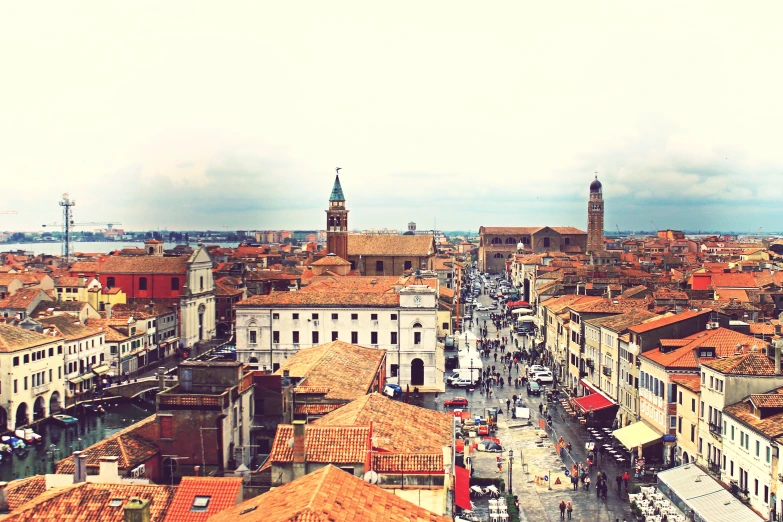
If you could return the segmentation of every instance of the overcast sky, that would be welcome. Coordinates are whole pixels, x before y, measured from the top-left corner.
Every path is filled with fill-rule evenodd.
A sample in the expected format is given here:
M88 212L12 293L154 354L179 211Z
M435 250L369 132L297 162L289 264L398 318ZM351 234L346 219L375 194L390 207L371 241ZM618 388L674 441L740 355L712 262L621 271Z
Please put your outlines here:
M403 229L411 219L421 228L476 229L480 226L570 225L585 229L588 187L596 170L604 188L607 229L675 228L772 231L781 229L783 89L783 33L779 26L783 6L778 2L337 2L198 2L14 2L4 5L0 44L2 83L0 102L0 210L18 210L18 215L0 215L0 230L40 230L40 224L62 220L57 202L65 191L76 200L76 221L120 221L126 229L228 228L233 229L323 228L335 167L339 167L353 228L384 227Z

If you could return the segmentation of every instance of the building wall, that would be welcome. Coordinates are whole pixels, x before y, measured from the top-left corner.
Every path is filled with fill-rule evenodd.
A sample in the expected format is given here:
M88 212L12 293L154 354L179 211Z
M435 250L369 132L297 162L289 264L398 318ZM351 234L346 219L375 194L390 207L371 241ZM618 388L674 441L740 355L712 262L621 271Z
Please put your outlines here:
M109 287L108 280L113 277L114 283L112 287L121 288L127 299L167 299L179 297L186 282L186 274L119 274L101 273L97 277L103 287ZM140 278L146 278L147 290L140 290ZM177 289L172 289L172 280L177 280Z
M682 386L677 386L677 420L678 424L676 438L677 436L677 463L696 462L699 457L698 445L699 435L699 414L700 394Z
M618 337L617 333L605 327L601 327L600 331L601 345L600 368L596 370L601 372L599 377L601 390L617 402L618 399L618 382L619 378L618 371L618 362L619 358L618 349ZM609 375L605 375L608 371Z
M750 428L727 415L725 418L727 431L723 445L726 462L726 469L721 471L724 482L737 481L739 486L748 490L751 507L760 513L769 514L772 488L772 443L767 436ZM740 468L747 473L747 484L740 484ZM741 444L746 438L750 439L746 443L746 447Z
M637 386L639 374L639 369L636 363L638 355L631 350L631 346L627 341L620 340L619 351L629 353L629 357L633 357L633 362L620 356L619 358L618 401L620 405L619 413L621 426L626 426L637 420L639 413L639 391ZM630 376L630 383L628 379Z
M433 256L358 256L349 254L348 259L356 269L358 269L363 276L390 276L403 275L406 269L406 262L410 263L408 270L424 269L428 270L432 269L432 260ZM377 270L377 262L383 262L383 270Z
M663 435L669 433L669 427L667 423L667 410L666 385L668 382L668 377L664 369L656 364L651 364L647 359L642 359L640 371L647 375L652 379L657 379L657 394L655 384L644 387L642 381L642 373L640 373L639 391L640 401L640 416L644 420L659 433Z

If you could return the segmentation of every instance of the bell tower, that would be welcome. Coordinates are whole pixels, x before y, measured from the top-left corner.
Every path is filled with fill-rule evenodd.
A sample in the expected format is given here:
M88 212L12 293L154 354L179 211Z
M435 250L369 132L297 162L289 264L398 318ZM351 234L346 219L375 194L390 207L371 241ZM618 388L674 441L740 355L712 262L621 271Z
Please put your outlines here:
M327 253L332 253L347 261L348 259L348 227L347 223L348 219L348 211L345 207L345 199L339 178L339 172L340 168L337 168L337 173L329 201L329 207L326 211L327 215Z
M594 180L590 185L590 193L588 205L587 252L598 252L604 250L604 203L602 197L602 185L597 179L597 173Z

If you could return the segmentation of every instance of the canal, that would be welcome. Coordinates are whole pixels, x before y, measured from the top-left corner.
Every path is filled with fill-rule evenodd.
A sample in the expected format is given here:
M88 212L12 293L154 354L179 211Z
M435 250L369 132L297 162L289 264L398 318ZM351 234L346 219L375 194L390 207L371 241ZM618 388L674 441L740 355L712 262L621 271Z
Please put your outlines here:
M74 413L79 423L66 427L49 420L38 425L36 430L43 438L42 443L30 445L21 452L17 451L10 455L3 453L0 465L0 481L9 481L38 474L54 473L54 463L68 456L74 451L85 449L95 443L153 414L155 409L152 405L147 409L134 403L126 401L122 402L104 403L105 414L83 413Z

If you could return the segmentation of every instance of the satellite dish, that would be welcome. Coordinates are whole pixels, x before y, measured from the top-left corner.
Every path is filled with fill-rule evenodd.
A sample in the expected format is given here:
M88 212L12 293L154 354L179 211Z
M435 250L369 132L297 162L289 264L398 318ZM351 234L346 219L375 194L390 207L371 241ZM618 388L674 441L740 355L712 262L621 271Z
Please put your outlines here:
M370 470L364 474L364 481L367 482L371 484L377 484L378 478L378 474L374 470Z
M294 445L294 437L291 437L287 442L288 447L292 449L293 449Z

